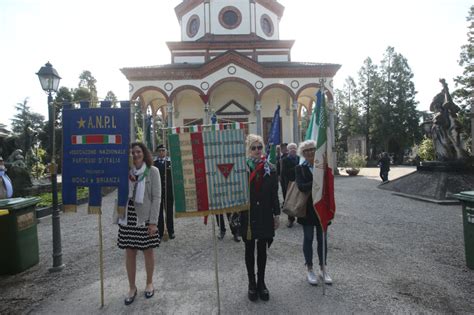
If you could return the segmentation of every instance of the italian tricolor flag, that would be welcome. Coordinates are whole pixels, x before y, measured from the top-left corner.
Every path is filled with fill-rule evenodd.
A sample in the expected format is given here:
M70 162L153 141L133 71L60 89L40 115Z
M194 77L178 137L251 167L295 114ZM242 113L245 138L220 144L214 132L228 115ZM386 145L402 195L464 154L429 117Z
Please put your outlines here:
M71 138L71 143L75 145L80 144L121 144L122 142L122 136L120 135L72 135Z
M306 140L314 140L316 143L316 150L314 159L312 197L315 210L324 231L326 232L328 224L334 217L336 208L334 194L334 177L333 173L334 167L334 161L332 151L332 142L331 131L327 123L327 114L324 94L319 90L316 95L317 99L316 106L312 115L311 120L306 135Z

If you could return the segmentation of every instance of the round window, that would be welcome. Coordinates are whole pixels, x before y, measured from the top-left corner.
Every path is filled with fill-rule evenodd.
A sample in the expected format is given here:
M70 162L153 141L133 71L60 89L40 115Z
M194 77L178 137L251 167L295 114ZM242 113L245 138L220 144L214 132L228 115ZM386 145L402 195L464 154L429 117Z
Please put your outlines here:
M268 15L264 14L261 18L261 26L262 30L266 36L270 37L273 36L274 30L274 28L273 23L271 19Z
M240 25L242 20L242 16L240 12L236 7L229 6L224 8L220 11L219 17L219 21L222 26L228 29L232 29L236 28Z
M193 37L198 33L200 25L200 20L198 16L197 15L193 15L188 21L187 26L187 33L188 37L192 38Z

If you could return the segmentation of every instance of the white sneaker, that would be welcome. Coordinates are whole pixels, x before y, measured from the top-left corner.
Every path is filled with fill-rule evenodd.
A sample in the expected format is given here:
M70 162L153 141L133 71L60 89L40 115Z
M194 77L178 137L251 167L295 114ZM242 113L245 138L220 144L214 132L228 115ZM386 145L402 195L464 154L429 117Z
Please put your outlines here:
M312 271L314 270L309 270L307 273L307 281L312 285L317 285L318 283L318 279L314 272Z
M328 271L326 269L324 276L322 271L320 271L320 274L319 274L321 278L324 282L326 284L331 285L333 282L332 278L329 275Z

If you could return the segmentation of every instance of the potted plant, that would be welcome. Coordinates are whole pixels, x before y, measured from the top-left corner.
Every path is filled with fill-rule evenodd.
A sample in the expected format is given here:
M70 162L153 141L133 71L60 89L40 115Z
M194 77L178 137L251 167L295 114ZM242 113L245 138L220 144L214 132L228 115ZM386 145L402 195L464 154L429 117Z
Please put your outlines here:
M366 166L366 157L363 156L359 154L348 154L346 161L346 166L345 170L348 175L351 176L355 176L359 173L360 169L361 168Z

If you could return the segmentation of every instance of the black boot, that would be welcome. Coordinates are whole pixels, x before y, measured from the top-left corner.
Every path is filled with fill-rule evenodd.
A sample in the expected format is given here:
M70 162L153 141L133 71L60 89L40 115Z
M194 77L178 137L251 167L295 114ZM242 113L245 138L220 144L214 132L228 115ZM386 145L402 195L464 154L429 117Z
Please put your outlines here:
M248 297L250 301L256 301L258 297L257 289L257 285L255 280L255 276L249 275L249 280L248 293Z
M257 289L259 298L263 301L268 301L269 299L269 292L265 284L264 279L264 275L261 275L259 272L258 276L258 280Z

